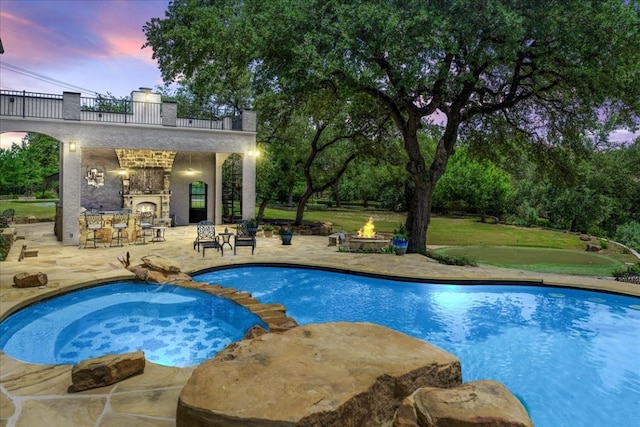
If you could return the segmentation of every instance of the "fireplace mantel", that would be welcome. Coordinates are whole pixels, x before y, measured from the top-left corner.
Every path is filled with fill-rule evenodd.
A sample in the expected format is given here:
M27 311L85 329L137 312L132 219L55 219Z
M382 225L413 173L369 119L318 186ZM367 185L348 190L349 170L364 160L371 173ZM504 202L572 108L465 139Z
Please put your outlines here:
M142 209L137 208L142 204L149 203L155 205L155 217L159 219L169 219L170 217L169 209L170 203L170 194L167 192L153 192L147 193L142 192L133 194L132 193L123 195L124 207L131 210L134 214Z

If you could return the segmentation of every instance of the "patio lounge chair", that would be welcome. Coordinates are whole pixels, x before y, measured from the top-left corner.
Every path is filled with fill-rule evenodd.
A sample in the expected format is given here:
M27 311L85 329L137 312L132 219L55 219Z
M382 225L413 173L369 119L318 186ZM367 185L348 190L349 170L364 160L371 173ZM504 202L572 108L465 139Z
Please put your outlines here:
M215 224L211 221L205 220L197 223L197 235L193 245L193 249L200 251L200 246L205 243L210 242L218 242L218 239L216 235Z
M234 238L234 256L236 253L236 248L239 246L251 246L253 256L256 245L255 231L249 230L248 221L243 221L242 223L238 224Z

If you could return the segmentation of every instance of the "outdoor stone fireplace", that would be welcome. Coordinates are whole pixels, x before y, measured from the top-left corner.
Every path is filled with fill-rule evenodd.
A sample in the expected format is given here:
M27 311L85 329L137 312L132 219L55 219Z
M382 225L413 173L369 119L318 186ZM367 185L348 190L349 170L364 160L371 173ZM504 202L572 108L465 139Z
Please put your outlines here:
M133 213L150 210L155 212L156 223L163 225L170 225L170 176L176 152L172 151L136 150L117 149L116 152L122 172L122 184L123 208L128 209Z

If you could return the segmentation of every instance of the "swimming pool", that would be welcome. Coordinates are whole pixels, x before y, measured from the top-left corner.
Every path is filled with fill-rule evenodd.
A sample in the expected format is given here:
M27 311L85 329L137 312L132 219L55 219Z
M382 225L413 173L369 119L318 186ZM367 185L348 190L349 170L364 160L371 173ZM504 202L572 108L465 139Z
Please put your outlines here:
M124 282L119 282L68 293L30 306L9 317L0 324L0 348L15 359L32 363L51 364L71 364L106 354L119 354L143 349L146 359L161 365L182 367L195 365L213 356L230 343L241 339L248 328L257 324L266 328L266 324L257 316L245 308L227 299L196 290L167 285L158 285Z
M494 379L502 382L524 402L536 427L595 427L632 426L640 420L640 298L569 289L525 286L435 285L391 281L301 268L236 267L197 275L194 280L220 284L249 292L263 303L282 303L287 309L287 313L301 324L335 321L367 321L381 324L435 344L460 358L464 381Z

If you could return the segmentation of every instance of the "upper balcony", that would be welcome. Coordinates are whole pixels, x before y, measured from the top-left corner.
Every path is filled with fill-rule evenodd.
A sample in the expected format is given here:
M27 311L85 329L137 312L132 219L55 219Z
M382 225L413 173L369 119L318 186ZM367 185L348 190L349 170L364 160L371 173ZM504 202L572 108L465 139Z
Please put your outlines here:
M255 132L255 113L246 110L239 114L231 109L221 108L197 111L190 114L178 114L177 103L162 101L160 94L152 93L150 89L141 88L141 90L132 92L130 99L111 99L103 97L93 98L81 97L79 93L65 92L61 95L16 91L0 90L0 116L7 116L27 118L53 119L108 123L165 126L183 128L241 131Z

